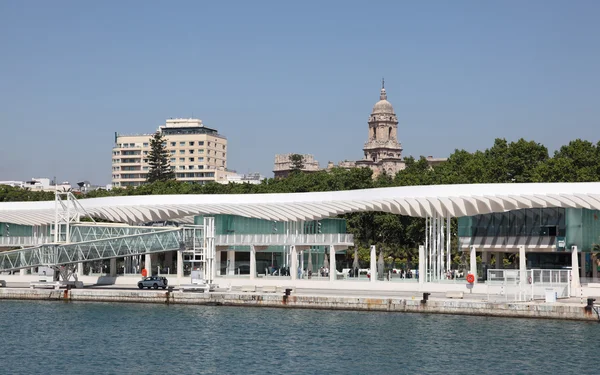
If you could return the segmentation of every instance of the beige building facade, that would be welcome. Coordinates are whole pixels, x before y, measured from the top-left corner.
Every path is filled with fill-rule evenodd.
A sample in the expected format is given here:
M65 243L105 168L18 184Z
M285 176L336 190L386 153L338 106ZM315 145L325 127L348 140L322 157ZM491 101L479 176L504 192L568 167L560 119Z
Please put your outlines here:
M169 162L177 180L201 184L213 181L219 182L226 181L228 173L227 166L227 139L216 130L205 126L200 119L178 119L167 119L165 125L159 126L158 131L162 133L166 141L166 148L169 153ZM112 151L112 181L113 187L139 186L145 183L149 168L148 157L150 150L150 140L155 134L123 135L115 133L115 144Z
M292 164L290 159L293 153L286 154L275 154L274 171L274 177L287 177L292 169ZM319 162L315 160L314 156L310 154L301 154L303 158L303 165L302 172L315 172L320 170Z

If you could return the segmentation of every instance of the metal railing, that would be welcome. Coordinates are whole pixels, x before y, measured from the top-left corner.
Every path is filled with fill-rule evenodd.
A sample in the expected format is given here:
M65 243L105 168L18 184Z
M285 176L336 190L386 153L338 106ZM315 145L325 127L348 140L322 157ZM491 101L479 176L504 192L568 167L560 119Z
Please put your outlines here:
M39 245L52 242L53 238L50 236L5 236L0 238L0 246L26 246Z
M506 300L512 299L516 301L526 301L545 298L548 292L555 293L556 298L567 298L571 296L571 290L570 286L571 276L571 270L539 269L535 269L527 270L523 276L520 270L498 269L489 269L487 273L488 297L495 291L504 296Z
M216 235L215 238L216 245L278 245L344 245L353 246L353 234L346 234L338 233L336 234L244 234L222 235Z

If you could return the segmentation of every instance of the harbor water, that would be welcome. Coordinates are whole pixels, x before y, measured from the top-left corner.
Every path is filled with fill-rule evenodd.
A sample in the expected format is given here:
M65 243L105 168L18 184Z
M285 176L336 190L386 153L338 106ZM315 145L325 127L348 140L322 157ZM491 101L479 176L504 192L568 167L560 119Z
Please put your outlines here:
M515 319L442 315L290 309L137 304L77 303L14 301L0 301L0 374L136 374L153 373L176 374L546 374L597 374L600 327L599 323L528 319Z

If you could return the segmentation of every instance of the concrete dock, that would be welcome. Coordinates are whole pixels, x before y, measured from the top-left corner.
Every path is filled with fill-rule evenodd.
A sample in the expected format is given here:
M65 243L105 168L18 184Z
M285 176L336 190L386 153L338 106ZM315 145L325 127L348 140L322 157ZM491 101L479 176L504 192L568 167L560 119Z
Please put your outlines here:
M235 291L203 293L172 291L102 289L86 288L82 289L60 290L13 288L0 288L0 300L43 300L73 302L83 301L90 302L114 302L229 306L320 309L366 311L453 314L482 316L555 319L590 321L599 321L597 313L585 308L585 304L578 298L560 300L554 303L547 303L539 301L521 302L491 302L469 296L464 299L452 299L434 295L430 296L427 301L422 301L422 294L395 296L379 296L375 294L368 296L350 292L340 295L332 291L320 291L316 292L295 290L288 296L281 290L272 293Z

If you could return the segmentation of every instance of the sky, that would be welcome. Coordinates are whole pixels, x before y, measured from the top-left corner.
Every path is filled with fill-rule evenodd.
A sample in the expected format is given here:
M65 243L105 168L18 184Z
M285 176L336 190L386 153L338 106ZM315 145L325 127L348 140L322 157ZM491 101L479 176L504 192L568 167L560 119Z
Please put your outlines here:
M456 149L473 151L490 147L495 138L535 140L554 150L576 138L600 141L600 29L598 1L509 0L503 1L456 0L400 1L116 1L29 1L0 0L0 180L20 180L44 176L74 183L86 179L97 185L110 183L114 133L152 133L168 118L198 118L228 138L228 167L241 173L258 172L271 178L275 153L312 153L324 168L328 161L359 160L367 137L367 118L378 99L382 76L399 121L398 134L406 155L446 157Z

